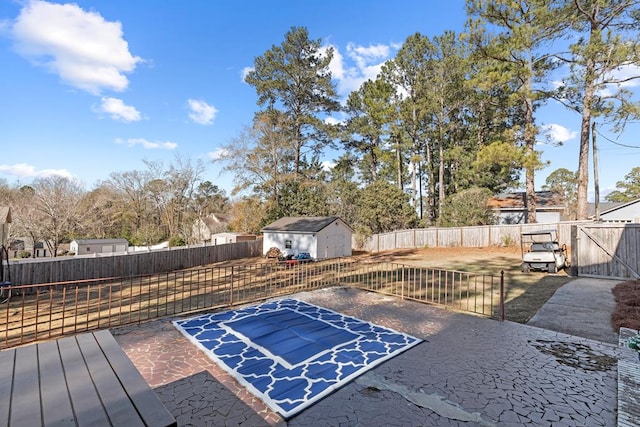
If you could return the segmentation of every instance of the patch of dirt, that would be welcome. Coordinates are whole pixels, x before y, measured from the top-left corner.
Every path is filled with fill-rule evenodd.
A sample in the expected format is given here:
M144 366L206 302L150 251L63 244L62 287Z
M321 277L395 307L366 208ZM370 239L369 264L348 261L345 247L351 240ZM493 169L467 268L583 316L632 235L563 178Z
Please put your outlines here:
M455 247L404 249L375 253L361 253L355 252L354 256L361 257L367 260L387 262L395 262L428 267L441 267L447 269L465 269L462 271L476 270L480 267L485 267L489 270L510 270L515 269L519 270L521 262L521 252L519 248L513 247L500 247L496 246L479 248Z
M520 268L522 256L520 247L496 247L471 248L463 247L406 249L376 253L357 253L353 255L366 260L416 265L423 267L471 272L499 277L504 271L505 285L505 315L507 320L522 323L528 322L559 288L573 279L565 270L552 274L541 272L521 273Z
M368 262L385 262L419 266L429 268L470 272L489 275L499 278L503 271L505 276L505 311L507 320L525 324L559 288L573 279L563 270L555 274L540 272L521 273L520 269L522 254L519 246L506 247L492 246L483 248L453 247L403 249L373 253L361 251L353 251L353 257ZM277 262L263 257L255 257L217 263L209 266L251 265Z

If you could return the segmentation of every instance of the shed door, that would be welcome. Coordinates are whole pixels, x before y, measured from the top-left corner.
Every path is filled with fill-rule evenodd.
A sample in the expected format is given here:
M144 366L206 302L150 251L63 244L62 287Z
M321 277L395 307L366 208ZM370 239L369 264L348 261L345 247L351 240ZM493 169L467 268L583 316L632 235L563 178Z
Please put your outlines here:
M326 258L332 258L345 256L344 240L342 234L328 234L324 246Z

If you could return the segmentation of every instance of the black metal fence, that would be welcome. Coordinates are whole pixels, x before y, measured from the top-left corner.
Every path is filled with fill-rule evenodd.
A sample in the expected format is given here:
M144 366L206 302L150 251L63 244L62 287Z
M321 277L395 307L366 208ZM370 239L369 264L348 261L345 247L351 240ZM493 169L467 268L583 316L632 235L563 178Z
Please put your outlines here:
M410 266L400 264L364 262L351 259L334 259L291 265L273 263L181 270L163 274L143 275L6 287L2 289L3 303L0 307L0 348L6 348L30 342L55 338L65 335L147 321L153 319L256 302L275 297L334 286L349 286L487 316L503 318L503 277L499 277Z

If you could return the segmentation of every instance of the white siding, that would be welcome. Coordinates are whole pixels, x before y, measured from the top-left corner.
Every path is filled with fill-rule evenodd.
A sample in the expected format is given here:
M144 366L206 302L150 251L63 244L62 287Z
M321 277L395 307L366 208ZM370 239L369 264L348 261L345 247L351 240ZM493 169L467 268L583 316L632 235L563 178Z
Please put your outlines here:
M623 222L640 222L640 201L620 208L607 213L601 215L600 218L602 221Z
M560 221L561 217L560 212L542 212L538 211L537 213L536 211L536 222L539 223L556 223Z
M314 235L306 233L299 233L289 231L289 232L264 232L263 251L263 255L266 255L267 251L272 247L276 247L282 251L297 254L301 252L308 252L313 259L318 258L317 253L316 237ZM291 241L291 248L285 248L287 239Z
M325 228L318 234L318 259L351 256L352 252L351 244L352 238L352 231L340 221L336 221Z

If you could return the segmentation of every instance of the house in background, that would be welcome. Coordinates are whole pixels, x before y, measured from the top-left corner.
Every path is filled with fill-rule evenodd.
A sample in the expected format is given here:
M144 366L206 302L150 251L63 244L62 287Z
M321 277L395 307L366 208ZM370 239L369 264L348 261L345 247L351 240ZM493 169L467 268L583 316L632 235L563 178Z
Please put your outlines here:
M352 256L352 246L351 246L353 231L345 222L338 217L284 217L262 228L263 236L263 256L270 248L275 247L286 253L296 255L303 252L308 252L313 259L323 259L348 256Z
M213 235L225 232L228 230L228 226L231 219L231 215L218 213L216 214L212 214L196 219L192 226L192 234L191 243L213 243Z
M494 212L496 219L496 224L521 224L528 223L526 216L527 210L525 192L517 192L513 193L501 193L489 199L488 205ZM563 215L565 211L565 205L564 200L561 194L549 191L540 191L535 193L536 207L536 215L537 223L555 223L563 220Z
M73 240L70 245L69 252L79 255L101 254L110 253L127 253L128 249L128 240L121 238L117 238L113 239L87 239Z
M600 213L599 217L600 221L605 222L630 223L640 223L640 199L636 199L628 202L600 203L599 206ZM595 217L595 210L592 215Z
M254 234L244 233L226 232L221 233L211 234L211 244L216 245L226 244L247 241L251 241L256 240L257 236Z
M0 245L6 248L8 243L9 237L9 224L12 222L11 211L10 207L4 206L0 206ZM2 259L1 255L0 259Z
M37 241L33 245L33 240L26 237L20 237L12 240L9 244L8 249L10 258L35 258L50 257L51 255L50 247L44 240Z

